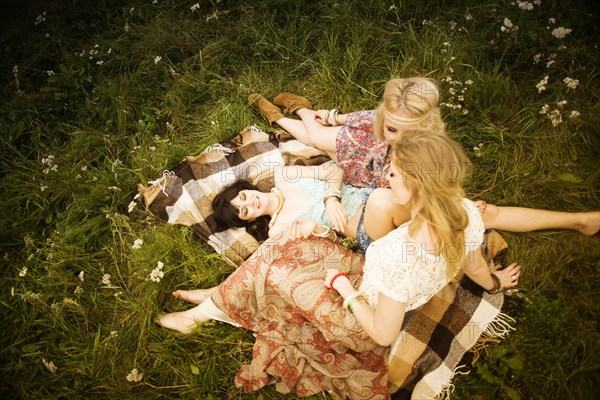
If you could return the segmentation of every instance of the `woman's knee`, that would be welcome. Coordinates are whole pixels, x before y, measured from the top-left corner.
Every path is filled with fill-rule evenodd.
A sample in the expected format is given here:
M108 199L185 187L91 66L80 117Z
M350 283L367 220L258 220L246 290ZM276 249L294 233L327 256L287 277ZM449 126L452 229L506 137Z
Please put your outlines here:
M478 208L482 217L484 224L485 228L495 228L494 224L496 223L500 209L499 207L491 204L486 204L482 205L478 204Z

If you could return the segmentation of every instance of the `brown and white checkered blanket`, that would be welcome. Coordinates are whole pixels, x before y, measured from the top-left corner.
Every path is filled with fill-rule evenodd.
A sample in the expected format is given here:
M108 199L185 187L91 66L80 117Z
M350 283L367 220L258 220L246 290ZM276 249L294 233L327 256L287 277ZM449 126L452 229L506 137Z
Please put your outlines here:
M187 157L172 171L168 171L149 186L140 186L140 191L148 210L166 222L188 226L228 261L237 266L258 249L259 243L242 228L220 231L213 217L211 202L224 186L240 178L250 180L262 190L268 190L273 186L272 173L274 167L285 165L313 165L329 160L324 154L284 135L268 134L252 125L227 142L212 146L196 157ZM452 387L451 380L460 361L482 335L502 337L510 331L510 318L500 313L503 302L503 294L489 295L465 276L461 281L449 284L423 306L407 313L401 334L391 350L389 360L389 381L393 399L427 399L449 395ZM506 243L496 232L487 232L485 238L489 245L482 247L486 259L491 260L501 250L506 249Z

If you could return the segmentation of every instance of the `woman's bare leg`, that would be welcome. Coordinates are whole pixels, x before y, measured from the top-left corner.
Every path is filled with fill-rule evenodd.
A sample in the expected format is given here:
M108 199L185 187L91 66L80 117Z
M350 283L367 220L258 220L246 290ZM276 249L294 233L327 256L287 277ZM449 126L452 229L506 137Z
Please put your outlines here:
M178 290L171 293L173 296L194 304L200 304L209 297L210 297L213 292L219 287L215 285L215 287L207 289L182 290Z
M317 148L331 154L336 152L336 138L342 126L325 126L316 121L316 111L304 108L295 112L301 119L305 127L308 138L308 142L303 142L306 144Z
M162 313L156 318L156 322L160 325L166 328L178 331L185 334L190 333L199 325L212 319L207 311L207 303L206 301L193 308L182 312Z
M485 227L490 228L514 232L528 232L537 230L552 229L566 229L575 230L589 236L595 235L600 229L600 211L586 212L565 212L553 211L520 207L507 207L488 205L482 215Z

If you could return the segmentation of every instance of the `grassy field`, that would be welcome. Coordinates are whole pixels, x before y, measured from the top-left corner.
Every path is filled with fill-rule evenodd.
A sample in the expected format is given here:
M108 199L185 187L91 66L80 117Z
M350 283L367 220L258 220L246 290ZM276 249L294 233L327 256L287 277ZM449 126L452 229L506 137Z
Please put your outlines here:
M0 227L2 259L0 274L0 397L4 399L294 399L269 388L247 395L232 385L239 364L251 360L252 334L220 323L207 324L196 335L184 336L160 328L152 321L159 311L188 308L168 294L178 288L212 287L233 270L187 228L165 224L144 210L136 197L138 184L146 184L183 159L254 124L269 129L264 119L247 104L247 95L255 90L270 98L285 90L308 96L316 107L349 111L374 108L389 77L423 75L437 79L442 90L442 110L451 135L464 146L476 167L468 195L491 203L576 211L600 208L600 83L600 17L592 1L480 1L356 0L338 1L114 0L33 1L4 4L1 19L0 99ZM473 367L466 357L468 374L455 377L454 399L594 399L600 394L600 239L569 231L504 234L511 248L509 258L525 266L519 295L508 299L506 311L516 319L515 330L504 342L490 344ZM164 276L157 282L149 278L161 262Z

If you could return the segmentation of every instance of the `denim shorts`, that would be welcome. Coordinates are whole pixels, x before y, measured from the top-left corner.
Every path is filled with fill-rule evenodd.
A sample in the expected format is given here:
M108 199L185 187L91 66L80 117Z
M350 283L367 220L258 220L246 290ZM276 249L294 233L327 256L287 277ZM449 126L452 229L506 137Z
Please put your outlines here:
M360 218L358 223L356 236L358 243L359 249L365 253L369 245L374 241L366 232L364 225L364 219L367 202L370 195L377 186L372 186L363 189L363 207Z

